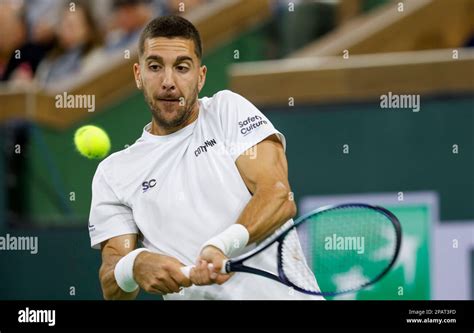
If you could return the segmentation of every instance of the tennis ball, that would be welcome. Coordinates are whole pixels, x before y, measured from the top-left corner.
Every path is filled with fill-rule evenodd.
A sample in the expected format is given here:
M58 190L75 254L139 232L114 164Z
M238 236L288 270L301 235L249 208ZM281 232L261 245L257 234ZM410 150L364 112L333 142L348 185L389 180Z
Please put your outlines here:
M111 145L109 137L106 132L102 129L96 126L91 125L83 126L76 130L74 137L74 142L76 147L80 154L90 159L100 159L104 157L108 154Z

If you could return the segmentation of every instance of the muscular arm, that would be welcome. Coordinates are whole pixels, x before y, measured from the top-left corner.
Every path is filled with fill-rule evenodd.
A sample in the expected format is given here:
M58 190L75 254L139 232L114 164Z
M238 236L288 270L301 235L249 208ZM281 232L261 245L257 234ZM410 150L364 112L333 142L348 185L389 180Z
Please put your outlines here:
M293 200L288 180L287 169L287 162L282 145L277 136L273 135L256 145L256 155L242 154L236 161L237 167L248 189L252 193L252 197L240 215L236 222L245 226L249 233L249 243L256 242L263 240L296 214L296 206ZM191 278L195 284L200 284L225 283L231 275L219 274L223 260L228 258L215 246L207 246L202 250L198 260L204 262L199 271ZM206 274L205 269L208 262L213 264L213 276Z
M102 244L102 264L99 271L99 276L103 293L104 299L109 300L113 299L118 300L126 300L135 299L139 292L139 289L133 292L129 293L124 292L117 284L115 279L114 272L115 266L120 259L136 248L137 242L137 234L128 234L109 239Z
M136 283L144 290L149 293L163 295L169 293L174 293L179 292L181 287L190 287L191 281L183 275L180 268L184 265L176 259L168 256L149 252L141 252L136 258L134 264L133 273ZM135 299L139 292L139 289L133 292L128 293L123 291L118 285L115 279L114 270L117 263L120 259L136 248L137 244L137 234L129 234L112 238L102 244L102 264L99 272L99 276L103 293L104 299L109 300L126 300Z
M256 157L249 154L243 154L237 159L236 164L239 171L247 187L253 196L241 214L236 222L245 226L249 232L250 236L249 243L258 242L262 240L272 233L288 220L296 215L296 206L293 200L288 180L288 169L286 157L281 143L275 135L273 135L256 145Z

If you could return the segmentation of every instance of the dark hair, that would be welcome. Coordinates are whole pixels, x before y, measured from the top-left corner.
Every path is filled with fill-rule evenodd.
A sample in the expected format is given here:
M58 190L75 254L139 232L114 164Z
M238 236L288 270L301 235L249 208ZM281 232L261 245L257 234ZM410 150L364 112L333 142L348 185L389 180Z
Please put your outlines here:
M174 38L180 37L193 40L195 47L195 52L199 60L202 58L202 42L198 31L194 25L183 17L175 15L171 15L167 16L158 17L149 22L140 35L139 44L139 54L142 55L144 51L144 44L146 39L159 37Z

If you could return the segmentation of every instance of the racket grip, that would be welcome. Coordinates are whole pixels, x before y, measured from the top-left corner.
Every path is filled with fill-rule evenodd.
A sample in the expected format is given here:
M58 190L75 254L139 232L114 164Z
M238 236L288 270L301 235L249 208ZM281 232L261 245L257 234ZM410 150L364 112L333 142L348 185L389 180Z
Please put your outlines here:
M227 274L230 272L227 272L226 267L226 265L229 260L225 259L222 262L222 264L220 272L222 274Z
M181 271L185 277L189 279L190 277L190 273L191 269L192 269L196 266L194 265L190 265L188 266L183 266L179 269L181 269Z
M180 269L184 276L189 279L191 270L196 266L194 265L190 265L186 266L182 266ZM228 260L223 260L220 272L222 274L228 274L228 272L226 270L226 264ZM212 268L212 264L208 264L208 266L211 270Z

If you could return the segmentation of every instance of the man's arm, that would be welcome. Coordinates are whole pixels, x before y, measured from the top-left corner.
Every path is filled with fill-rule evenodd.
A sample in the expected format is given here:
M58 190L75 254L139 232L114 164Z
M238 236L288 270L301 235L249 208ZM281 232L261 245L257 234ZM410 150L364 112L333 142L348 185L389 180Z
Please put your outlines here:
M247 228L250 238L248 243L258 242L264 239L280 227L287 221L296 215L296 206L291 191L288 180L288 167L286 158L282 144L274 134L256 145L256 159L250 154L243 154L237 159L236 164L241 175L247 187L252 194L252 198L244 209L236 222L243 225Z
M181 287L189 287L192 283L182 273L180 268L184 265L176 259L171 257L145 251L138 254L133 265L133 273L134 279L139 286L147 292L154 294L163 294L179 292ZM116 281L114 271L117 264L121 259L135 249L137 245L137 234L129 234L112 238L106 241L102 245L102 264L99 271L99 276L103 293L104 299L109 300L126 300L135 299L139 292L139 289L131 292L124 292L118 285Z
M288 171L287 162L283 147L276 135L272 135L256 145L256 156L251 154L241 154L235 163L248 189L252 193L252 197L235 223L245 226L249 235L249 243L258 242L264 239L280 227L287 221L296 215L296 208L288 181ZM222 261L227 258L222 251L212 245L204 247L197 262L203 261L212 264L214 273L220 272ZM214 274L204 277L199 284L225 283L230 276Z
M109 239L103 243L101 247L102 259L102 264L99 271L99 277L101 284L104 299L109 300L124 300L135 299L139 292L139 289L133 292L129 293L124 292L117 284L114 274L115 266L120 259L136 248L137 240L137 234L128 234Z

